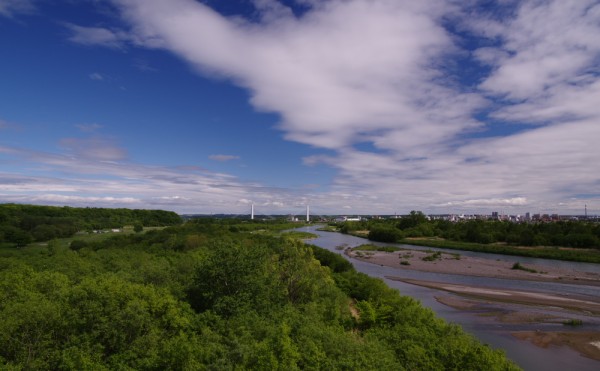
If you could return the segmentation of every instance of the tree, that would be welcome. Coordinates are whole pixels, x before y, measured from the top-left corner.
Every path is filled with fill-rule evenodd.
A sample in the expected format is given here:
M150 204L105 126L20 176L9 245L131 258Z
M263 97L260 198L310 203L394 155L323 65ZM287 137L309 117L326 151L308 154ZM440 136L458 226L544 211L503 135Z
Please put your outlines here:
M418 226L419 224L426 223L427 221L427 217L420 211L413 211L415 210L411 211L409 215L401 218L400 222L398 224L398 228L403 229L412 228Z
M269 261L266 247L263 244L237 241L225 238L213 243L210 247L208 255L201 263L197 270L193 284L188 293L189 300L193 308L199 311L211 309L222 315L229 316L256 305L263 301L263 296L270 294L266 287L267 283L273 281L275 272L269 271L268 266Z
M16 245L16 247L23 247L27 245L32 242L33 242L33 238L31 234L16 227L10 226L6 226L3 228L4 236L4 240L8 242Z
M397 241L402 238L402 232L395 227L387 226L374 226L370 231L368 235L368 239L374 241L384 242L388 242L392 243Z
M142 232L144 227L143 226L141 222L137 222L135 223L134 224L133 229L135 233L139 233Z

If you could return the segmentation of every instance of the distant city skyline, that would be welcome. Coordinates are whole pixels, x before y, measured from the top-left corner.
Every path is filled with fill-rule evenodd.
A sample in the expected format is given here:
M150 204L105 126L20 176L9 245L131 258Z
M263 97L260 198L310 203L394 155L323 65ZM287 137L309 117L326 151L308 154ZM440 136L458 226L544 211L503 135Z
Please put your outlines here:
M0 84L0 204L8 202L79 207L116 207L172 210L181 214L249 214L252 203L257 214L304 214L308 204L311 214L390 215L420 210L427 214L480 213L583 215L586 204L588 215L600 215L600 3L596 0L499 1L407 0L105 0L76 2L0 1Z

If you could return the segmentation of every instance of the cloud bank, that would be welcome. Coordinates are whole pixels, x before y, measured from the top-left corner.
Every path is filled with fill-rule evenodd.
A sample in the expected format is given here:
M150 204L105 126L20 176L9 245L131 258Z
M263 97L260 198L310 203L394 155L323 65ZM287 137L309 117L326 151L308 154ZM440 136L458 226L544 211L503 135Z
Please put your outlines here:
M35 203L39 204L108 207L151 208L174 210L183 213L249 213L244 201L250 196L252 201L269 208L261 211L285 213L289 211L291 202L300 196L290 191L271 188L256 184L243 183L231 175L212 172L193 166L177 168L141 165L121 159L121 151L114 144L94 140L88 141L69 141L77 151L82 151L85 143L88 152L76 152L50 153L4 146L0 146L0 155L9 162L14 161L29 170L27 176L0 171L0 198L5 202Z
M118 49L137 47L165 50L186 61L199 75L225 78L250 92L250 102L257 111L274 112L281 118L278 127L285 139L313 147L323 153L302 159L307 166L327 165L337 173L330 191L306 193L269 188L240 183L217 175L187 175L160 169L131 171L155 190L161 181L186 184L179 194L163 198L150 191L145 199L176 208L194 198L197 187L206 187L218 202L244 205L243 199L272 206L308 203L321 205L323 212L340 212L345 206L356 212L389 214L417 209L433 212L489 212L491 207L508 210L577 212L600 201L600 114L600 4L594 0L543 0L491 2L364 0L297 1L305 7L301 14L275 0L255 0L258 18L225 17L203 3L192 0L112 0L123 21L121 28L104 28L93 25L67 25L72 43ZM123 161L125 154L103 143L63 140L63 147L76 154L84 148L100 149L84 159ZM221 162L234 158L216 154L213 159ZM119 175L122 167L110 168ZM137 179L132 174L122 179Z

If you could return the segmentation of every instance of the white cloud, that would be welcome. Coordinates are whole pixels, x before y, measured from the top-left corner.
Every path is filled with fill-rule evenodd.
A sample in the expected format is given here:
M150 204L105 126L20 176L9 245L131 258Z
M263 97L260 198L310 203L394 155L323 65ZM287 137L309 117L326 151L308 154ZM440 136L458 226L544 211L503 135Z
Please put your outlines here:
M101 81L105 79L103 75L97 72L93 72L95 73L91 73L89 76L90 79L98 81Z
M34 0L0 0L0 16L2 16L11 18L18 14L29 14L34 12L36 8Z
M600 40L597 36L600 31L600 4L595 0L554 0L522 2L514 18L506 19L504 23L496 23L494 36L500 40L500 46L492 48L486 47L476 52L479 58L490 65L494 70L482 83L480 87L490 94L501 96L524 104L511 105L505 110L500 110L498 117L512 119L532 121L557 119L568 113L579 116L581 105L575 103L581 98L585 99L596 92L597 88L589 91L590 85L597 83L599 70ZM525 111L552 105L558 105L553 112L547 109L539 115L529 115L522 113L513 117L514 111ZM489 36L486 25L479 19L471 26L477 31ZM569 101L561 103L562 94L569 96ZM590 104L585 104L584 111L589 110ZM598 108L594 107L597 115Z
M74 43L89 46L102 46L117 49L124 48L129 40L129 36L125 32L118 30L111 30L107 28L99 27L86 27L68 23L64 25L72 32L68 40Z
M172 210L182 213L249 213L247 205L253 202L261 206L261 213L267 213L285 208L284 213L294 209L292 203L301 198L298 191L268 187L254 183L243 182L231 175L211 172L196 166L186 166L170 167L144 165L130 162L125 159L120 161L106 161L106 155L103 151L102 156L73 156L72 150L62 153L42 152L0 145L0 153L6 159L20 164L20 170L12 171L0 170L0 198L6 202L12 202L80 206L148 208L156 208Z
M82 158L104 161L118 161L126 159L127 155L126 150L118 146L110 140L104 138L94 137L92 138L65 138L60 141L60 146L65 149L74 156Z
M252 102L257 109L277 112L282 115L281 127L286 133L286 138L316 146L336 149L348 145L358 138L384 130L402 131L414 128L415 124L435 123L437 127L421 130L425 136L457 133L472 125L469 115L472 109L479 107L484 101L473 95L461 94L432 82L438 75L431 60L453 51L454 47L445 30L425 14L441 7L428 2L408 6L394 1L369 1L329 2L316 12L310 12L300 19L290 17L274 20L265 20L259 25L224 18L200 3L179 0L174 2L154 1L118 1L141 39L160 39L165 47L186 59L201 71L211 71L231 78L252 91ZM439 116L451 117L440 125ZM457 106L456 101L466 101L467 105ZM424 115L424 107L431 108ZM451 115L440 114L451 110Z
M211 155L210 154L209 159L221 162L225 162L233 160L236 160L240 158L239 156L231 155L218 154L216 155Z
M199 167L162 168L128 163L125 150L107 138L65 138L61 143L64 154L56 155L3 147L0 152L7 156L28 158L41 173L33 177L4 175L1 198L70 196L83 195L91 202L109 202L110 197L147 206L158 205L183 211L228 212L237 207L243 212L251 201L273 210L301 208L309 203L316 213L336 213L347 207L358 213L401 213L416 209L444 212L466 210L488 211L493 207L536 212L553 207L578 211L581 205L599 203L594 196L600 183L600 150L595 141L600 137L600 37L600 4L592 0L506 1L482 8L480 2L373 0L296 1L307 5L303 15L296 15L279 0L254 0L258 16L254 21L224 17L200 2L191 0L114 0L126 26L109 28L67 24L71 42L120 50L134 46L166 49L189 63L199 74L224 76L250 92L252 105L258 110L278 113L282 119L278 126L286 139L329 151L302 159L307 166L325 164L338 172L331 185L320 189L289 190L242 182L231 175L211 173ZM471 85L465 85L455 73L463 61L485 66ZM454 34L446 26L449 21L477 40L466 40L464 34ZM49 168L67 173L69 182L49 176ZM216 161L237 160L238 156L219 154L208 157ZM483 46L476 50L462 50L465 40ZM94 132L99 128L81 125L81 131ZM489 135L490 122L500 129ZM89 78L99 79L105 76L94 72ZM110 181L95 179L104 176Z
M514 207L545 207L600 184L600 157L596 145L599 111L596 99L600 91L598 74L600 5L595 1L559 1L501 2L494 17L455 6L453 2L428 1L362 0L312 2L304 15L295 16L279 2L267 0L254 2L261 17L257 23L223 17L202 3L189 0L115 0L137 40L151 40L147 47L161 46L186 60L201 73L225 76L251 92L251 102L256 109L279 113L285 139L333 150L334 155L315 155L304 159L305 165L327 164L338 171L330 192L306 196L325 207L338 208L351 202L355 210L389 212L450 205L481 209L499 203ZM478 86L462 86L448 68L455 57L467 54L456 43L460 39L443 26L448 16L488 45L471 53L472 61L487 64L491 69ZM532 123L556 125L551 128L529 126L494 138L465 139L465 134L486 132L487 124L474 117L483 109L491 110L490 117L520 124ZM356 150L358 143L371 143L372 151Z
M500 207L505 206L520 206L527 205L527 199L522 197L514 197L516 198L504 199L488 199L466 200L453 202L449 202L439 206L448 206L453 207L457 206L461 207L474 205L478 207L485 205Z
M92 124L83 123L85 124L81 124L75 125L79 130L85 133L90 133L95 132L99 130L104 127L102 125L95 123L90 123Z

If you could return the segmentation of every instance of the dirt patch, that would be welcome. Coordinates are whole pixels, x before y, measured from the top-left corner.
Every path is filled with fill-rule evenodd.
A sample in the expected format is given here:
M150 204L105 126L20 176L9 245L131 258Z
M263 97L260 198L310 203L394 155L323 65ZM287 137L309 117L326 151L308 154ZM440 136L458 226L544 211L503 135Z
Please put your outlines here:
M349 309L351 314L354 319L359 320L360 318L360 313L356 307L354 301L350 301L349 305Z

